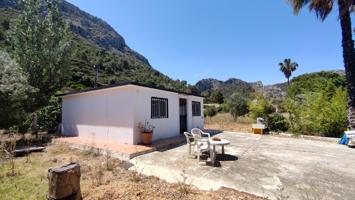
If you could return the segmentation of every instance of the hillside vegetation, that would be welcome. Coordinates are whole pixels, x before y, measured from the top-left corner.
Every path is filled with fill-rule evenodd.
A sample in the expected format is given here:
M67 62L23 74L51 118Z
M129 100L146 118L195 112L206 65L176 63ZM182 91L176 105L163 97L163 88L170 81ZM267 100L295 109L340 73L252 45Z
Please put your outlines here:
M346 130L347 124L347 110L348 108L347 103L346 80L344 75L334 72L321 72L302 75L292 80L292 83L288 89L287 97L283 101L283 109L289 114L289 118L291 131L299 133L323 136L338 137Z
M43 0L39 8L38 14L30 15L20 21L23 11L17 0L2 0L0 4L0 53L4 65L0 80L2 84L0 91L0 98L2 105L0 119L0 129L5 129L25 131L30 127L34 117L38 120L37 129L55 131L60 119L60 105L57 98L50 96L60 93L94 87L95 83L96 70L94 66L98 69L98 86L112 84L119 82L133 81L153 86L162 87L181 91L198 93L195 87L188 85L186 81L174 80L151 67L147 59L128 47L123 38L112 27L102 20L85 12L65 1L54 1L59 15L48 16L47 3L52 1ZM61 35L69 29L69 36L64 36L69 40L61 41ZM63 47L62 41L70 45L69 51L59 49ZM24 77L22 82L15 83L16 77ZM33 7L31 12L37 13L35 5ZM54 27L50 27L50 23L59 24ZM24 32L28 36L23 36L18 32ZM30 30L23 26L31 26ZM34 37L31 31L36 31ZM17 70L9 70L13 67ZM57 50L61 53L55 54Z
M240 116L247 116L254 120L258 117L265 118L270 128L275 131L288 131L299 133L326 136L339 136L346 128L346 118L347 100L345 76L343 71L331 71L306 74L293 78L289 86L285 83L265 86L260 82L249 83L239 79L233 78L223 81L215 79L203 79L194 86L188 85L186 81L173 80L151 67L147 59L128 47L123 38L112 27L102 20L82 11L66 1L60 1L56 2L58 16L50 17L44 3L37 7L36 15L27 15L27 18L20 17L25 13L20 8L16 0L5 0L0 2L0 52L2 67L0 94L0 128L26 131L31 125L35 117L38 122L36 129L55 131L60 119L60 104L54 95L72 90L79 90L94 86L95 82L96 68L99 74L98 85L106 85L118 82L133 81L155 86L204 95L206 104L205 109L205 117L211 117L220 112L229 112L236 122ZM49 34L45 31L39 31L35 29L37 36L33 36L27 27L37 26L57 34ZM70 44L68 51L56 47L63 47L62 42ZM56 22L59 31L49 25ZM50 45L42 40L54 41L58 41ZM22 35L17 32L26 32L27 36ZM23 20L34 17L33 21ZM53 2L49 0L44 0L40 2Z
M261 117L265 119L268 126L271 131L286 131L298 134L302 134L333 137L340 137L347 127L347 98L345 74L341 71L323 71L319 72L300 75L292 79L289 86L285 83L268 86L263 86L260 83L258 87L252 84L244 82L240 84L226 86L226 82L218 81L214 79L206 79L198 83L197 87L206 91L203 93L210 104L205 105L205 113L207 125L210 128L246 131L250 131L251 123L255 122L256 118ZM240 123L240 119L248 119L249 125L245 123ZM253 90L243 90L243 88L253 88ZM234 118L234 123L229 119ZM230 90L227 93L226 87ZM230 115L225 114L230 112Z
M125 42L123 37L118 34L112 27L102 20L83 11L71 4L65 1L59 1L59 8L63 17L68 23L72 32L74 40L75 53L70 60L71 76L67 81L65 85L75 89L87 87L93 87L94 83L95 71L92 65L101 65L99 72L99 83L103 84L107 84L124 81L134 81L150 85L185 91L188 87L186 81L173 80L167 76L152 68L146 58L128 47ZM0 48L5 49L9 46L6 41L7 33L11 23L19 13L19 6L16 0L5 0L0 3L0 21L1 25L0 32Z

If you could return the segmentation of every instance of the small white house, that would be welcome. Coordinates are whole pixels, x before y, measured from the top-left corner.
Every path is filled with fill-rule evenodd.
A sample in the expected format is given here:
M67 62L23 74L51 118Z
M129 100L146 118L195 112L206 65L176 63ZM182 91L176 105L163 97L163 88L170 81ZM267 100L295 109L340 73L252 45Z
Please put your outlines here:
M137 125L147 120L155 127L153 137L153 141L170 137L179 136L182 132L193 129L194 127L203 128L204 124L203 111L203 97L166 89L152 87L136 83L123 83L102 87L79 92L69 93L62 96L62 135L67 136L76 136L93 139L108 140L112 142L130 144L137 144L141 143L141 132Z

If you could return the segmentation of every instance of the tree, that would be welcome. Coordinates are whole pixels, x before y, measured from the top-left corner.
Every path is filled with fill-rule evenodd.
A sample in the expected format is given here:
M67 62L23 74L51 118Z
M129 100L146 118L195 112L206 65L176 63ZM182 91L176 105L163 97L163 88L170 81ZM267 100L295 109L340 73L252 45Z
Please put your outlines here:
M186 93L193 94L197 95L201 93L200 92L198 88L196 86L188 84L186 89L185 90Z
M9 55L5 52L0 51L0 128L8 128L11 126L16 125L20 123L25 119L26 115L26 104L31 101L31 97L35 90L34 88L28 85L28 81L26 76L23 72L21 68L11 59Z
M210 117L210 118L216 115L217 113L217 108L214 106L209 106L205 108L204 112L205 116Z
M227 102L230 114L233 116L234 120L238 120L236 119L240 116L242 116L248 113L248 108L247 99L244 97L235 93L227 100Z
M297 69L298 65L296 62L292 62L290 58L286 59L283 59L285 60L281 63L279 63L280 69L280 71L282 71L287 79L288 86L289 84L290 86L290 80L289 82L291 75L292 77L292 72L293 72Z
M355 129L355 63L354 46L354 42L352 38L352 31L350 13L352 11L355 4L354 1L346 0L326 0L289 0L289 1L293 7L294 13L298 14L303 7L308 6L310 10L315 12L316 16L323 22L329 14L333 10L333 5L337 2L342 35L343 58L346 76L347 84L349 112L348 119L350 128Z
M4 20L1 24L2 27L6 30L10 29L10 21L8 20Z
M261 117L268 121L268 116L273 113L275 112L275 110L272 105L272 103L271 101L266 99L265 97L261 95L262 96L257 96L257 98L249 103L248 106L249 112L252 118L257 119L255 118Z
M211 101L215 103L222 104L224 102L224 98L223 94L219 91L213 91L211 95Z
M28 81L30 85L39 89L37 97L37 102L40 105L47 103L49 96L62 87L67 74L69 70L67 68L72 52L71 35L65 22L61 17L57 6L53 0L45 0L43 4L41 0L22 0L21 5L23 8L10 30L9 37L13 56L25 73L28 73ZM43 12L43 5L45 6L45 10Z

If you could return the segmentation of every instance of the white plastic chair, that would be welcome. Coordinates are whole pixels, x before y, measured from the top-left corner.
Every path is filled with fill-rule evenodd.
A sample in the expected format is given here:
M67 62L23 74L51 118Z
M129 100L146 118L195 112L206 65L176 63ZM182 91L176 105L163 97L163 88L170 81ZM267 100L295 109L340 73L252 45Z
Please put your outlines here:
M188 132L184 132L184 133L188 147L188 154L189 156L193 155L192 152L193 151L195 151L196 141L192 134Z
M197 154L197 159L198 163L200 162L200 158L203 153L208 152L209 152L209 155L212 160L213 160L214 156L214 153L211 147L210 141L208 140L206 140L202 138L196 138Z
M201 129L197 128L193 128L191 131L192 135L196 138L204 138L204 136L207 136L208 140L210 138L210 134L202 131Z

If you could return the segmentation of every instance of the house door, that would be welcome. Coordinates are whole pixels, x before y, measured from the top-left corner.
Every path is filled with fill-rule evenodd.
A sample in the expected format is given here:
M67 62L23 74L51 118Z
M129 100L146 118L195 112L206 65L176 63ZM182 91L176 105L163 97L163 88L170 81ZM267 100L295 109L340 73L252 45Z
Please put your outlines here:
M187 131L187 100L185 99L179 99L179 105L180 121L180 133L182 134L183 132Z

